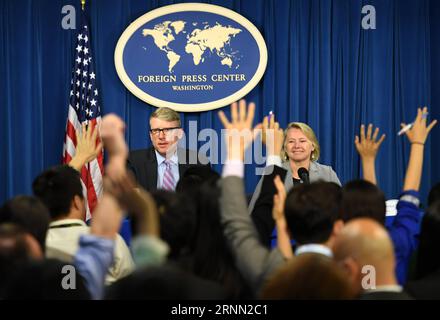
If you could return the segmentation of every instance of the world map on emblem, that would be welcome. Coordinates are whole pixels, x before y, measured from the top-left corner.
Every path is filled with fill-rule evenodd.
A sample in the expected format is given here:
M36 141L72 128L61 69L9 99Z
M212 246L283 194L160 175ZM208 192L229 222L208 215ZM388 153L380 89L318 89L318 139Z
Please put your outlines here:
M122 81L132 93L149 104L156 106L168 106L180 111L203 111L225 106L247 94L261 79L267 64L267 49L259 31L247 20L233 11L217 6L195 3L172 5L154 10L136 20L127 29L118 42L115 52L115 63L118 74ZM198 10L182 10L194 7ZM178 8L175 13L172 8Z
M186 40L185 53L192 55L193 61L196 66L205 61L205 57L212 58L212 53L219 58L222 65L226 65L231 68L236 61L238 52L234 52L230 45L231 39L243 30L227 26L223 26L219 24L211 26L206 22L202 23L202 29L198 28L198 23L194 22L190 25L194 28L189 32L186 31L187 22L181 20L179 21L165 21L159 24L155 25L153 29L144 29L141 33L145 36L150 36L154 39L154 43L158 49L164 51L169 61L168 71L172 72L174 67L180 60L182 53L177 53L170 47L170 43L175 41L176 37L186 35Z

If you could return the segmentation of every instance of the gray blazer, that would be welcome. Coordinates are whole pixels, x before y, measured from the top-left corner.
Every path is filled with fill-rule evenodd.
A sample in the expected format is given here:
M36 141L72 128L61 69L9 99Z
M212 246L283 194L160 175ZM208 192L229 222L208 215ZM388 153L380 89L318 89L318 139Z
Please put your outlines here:
M313 161L310 163L309 174L310 182L312 183L320 180L328 182L333 182L339 185L341 185L340 181L335 172L330 166L320 164L317 162ZM293 187L292 172L288 161L282 163L282 167L287 170L287 172L284 183L287 192ZM248 209L249 213L251 213L260 194L263 181L263 177L262 176L256 187L249 205Z
M259 291L264 283L270 275L285 263L285 260L278 248L270 250L261 244L259 235L251 218L247 211L247 204L243 179L235 176L220 179L221 195L220 199L221 221L224 229L224 233L235 258L237 267L247 282L255 292Z

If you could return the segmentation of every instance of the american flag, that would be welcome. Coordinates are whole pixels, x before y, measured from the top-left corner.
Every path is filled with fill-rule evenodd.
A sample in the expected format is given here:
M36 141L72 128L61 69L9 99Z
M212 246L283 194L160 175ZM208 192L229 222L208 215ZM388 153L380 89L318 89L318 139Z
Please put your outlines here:
M70 99L63 152L63 164L69 163L75 154L76 144L77 143L75 131L81 131L81 125L85 123L94 127L100 124L101 120L101 109L98 100L98 90L96 86L96 77L90 44L90 34L88 24L83 12L81 12L81 28L78 32L76 38L75 59L72 75L70 95ZM81 171L81 180L83 188L83 193L86 200L87 220L91 218L91 214L96 206L103 189L102 181L103 171L103 153L101 152L98 157L84 166Z

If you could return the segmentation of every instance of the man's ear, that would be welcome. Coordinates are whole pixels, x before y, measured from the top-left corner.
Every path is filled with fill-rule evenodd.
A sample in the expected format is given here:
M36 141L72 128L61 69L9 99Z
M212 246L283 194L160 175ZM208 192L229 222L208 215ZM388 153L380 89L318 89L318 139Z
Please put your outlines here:
M31 235L27 233L26 232L25 237L24 236L27 245L28 253L32 258L36 260L40 260L44 259L44 256L43 251L40 245L36 239Z
M82 210L82 208L84 205L84 199L81 197L77 195L75 195L72 201L71 206L72 207L77 210Z
M336 220L333 226L333 228L332 232L334 236L336 236L340 234L344 226L344 224L343 220L339 219L337 220Z
M346 257L342 262L342 267L348 275L348 277L350 281L353 285L357 284L360 272L360 269L356 261L351 257Z

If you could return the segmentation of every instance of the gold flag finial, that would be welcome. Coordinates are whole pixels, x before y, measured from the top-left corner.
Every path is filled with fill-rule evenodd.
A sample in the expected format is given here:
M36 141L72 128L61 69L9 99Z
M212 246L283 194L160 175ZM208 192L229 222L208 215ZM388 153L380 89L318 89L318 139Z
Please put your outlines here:
M81 0L82 11L83 10L84 11L86 0Z

